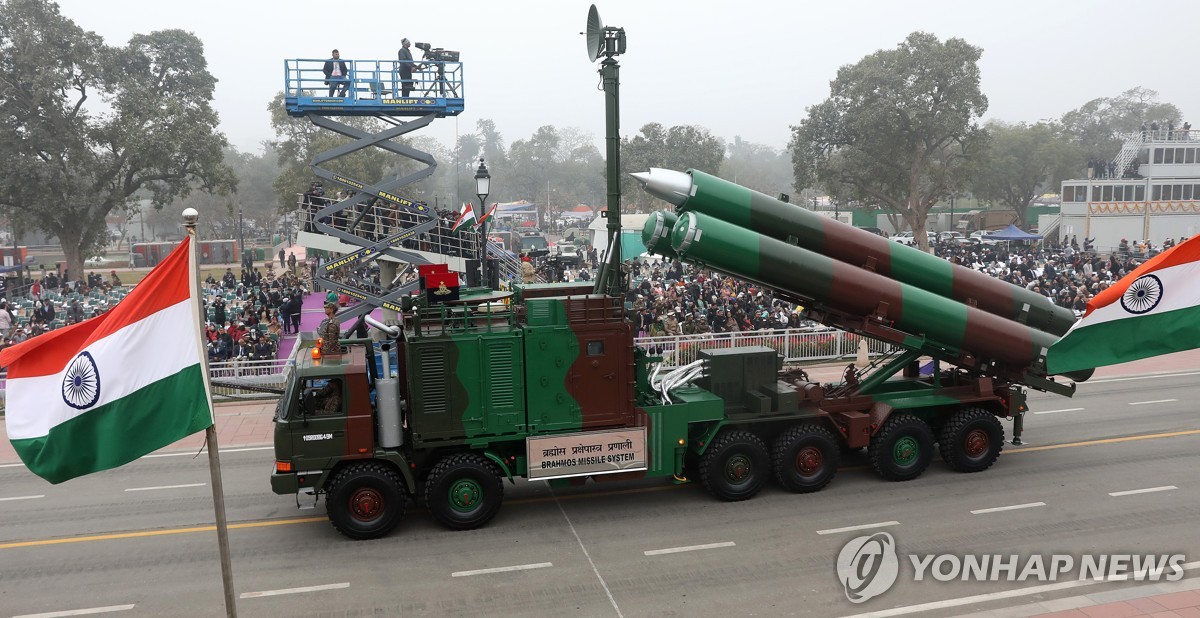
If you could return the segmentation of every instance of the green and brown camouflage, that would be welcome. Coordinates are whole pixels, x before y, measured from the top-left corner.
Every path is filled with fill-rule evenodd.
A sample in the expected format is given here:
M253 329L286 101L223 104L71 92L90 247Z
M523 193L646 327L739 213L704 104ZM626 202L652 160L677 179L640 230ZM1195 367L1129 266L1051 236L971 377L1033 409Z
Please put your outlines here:
M746 277L805 298L835 297L822 317L847 329L874 323L878 328L861 330L899 343L902 354L864 378L848 371L845 383L821 385L795 374L781 373L782 357L770 347L739 347L702 351L702 372L677 386L655 387L651 369L662 360L635 346L632 327L618 297L584 293L577 286L517 285L513 294L467 289L456 303L432 304L424 296L404 304L404 327L389 340L395 351L395 367L371 340L342 340L345 354L313 358L311 341L298 347L276 418L274 492L327 496L333 525L352 538L373 538L390 532L403 512L402 497L424 495L432 513L447 526L460 529L483 525L495 510L475 519L473 510L503 494L499 479L545 479L555 484L670 476L680 483L698 474L712 493L721 499L745 499L736 489L747 460L727 461L738 440L772 443L817 435L854 447L872 445L876 434L897 435L889 420L900 411L907 422L939 428L966 414L1020 418L1025 409L1024 390L999 367L1027 365L1047 334L779 241L694 212L680 216L669 240L682 259ZM936 369L930 377L916 370L919 356L930 353L965 366L967 354L979 360L969 371ZM402 437L394 444L380 445L390 413L383 400L403 401L392 407ZM827 480L837 456L796 458ZM331 381L339 382L343 400L334 407L316 401ZM806 282L806 287L778 286L785 279ZM880 306L887 307L888 324L879 324Z
M299 346L275 423L276 470L270 482L277 493L327 492L331 501L330 516L340 531L358 539L386 534L392 526L372 524L388 502L376 486L345 487L368 472L374 479L393 474L403 494L418 495L438 481L451 464L480 460L506 478L546 478L555 484L670 476L684 483L693 464L728 446L730 432L753 432L765 439L804 427L821 427L850 446L864 446L895 411L907 411L936 427L968 405L1003 417L1025 411L1023 389L1006 382L960 371L945 371L925 379L915 372L916 355L902 357L861 382L851 374L843 385L821 385L780 372L782 358L773 348L745 347L703 351L704 372L694 383L673 387L666 394L652 387L650 367L659 360L634 345L632 327L618 298L591 294L552 296L543 284L526 291L518 288L507 304L496 303L497 294L465 291L459 304L430 306L423 298L408 306L403 330L395 340L396 363L391 369L370 340L342 340L346 354L314 358L310 341ZM576 449L602 448L585 444L598 436L621 435L609 448L633 442L643 459L630 469L584 469ZM376 422L382 422L378 391L388 383L405 403L402 412L403 437L398 446L380 447ZM463 478L450 489L451 512L469 511L476 498L487 495L486 483ZM722 230L705 225L704 238L689 242L680 253L687 260L706 260ZM337 407L319 405L314 396L336 380L344 397ZM921 291L920 307L952 302ZM545 454L560 450L568 463L547 460ZM757 260L751 276L773 272ZM721 244L715 253L747 256ZM826 273L823 286L835 285L836 278ZM699 216L689 212L676 228ZM448 527L468 526L450 517ZM887 380L903 369L901 380ZM379 380L394 373L398 381ZM804 276L820 279L816 270Z
M776 239L794 244L814 252L957 301L1061 337L1076 321L1073 311L1056 305L1043 295L962 266L956 265L929 253L887 239L695 169L680 172L654 168L651 172L634 174L648 192L677 206L678 212L699 212Z
M1017 380L1044 373L1044 353L1058 338L1048 333L806 249L697 212L682 213L672 231L671 246L682 259L777 289L808 307L811 314L841 314L828 319L849 330L886 339L951 363L994 376Z

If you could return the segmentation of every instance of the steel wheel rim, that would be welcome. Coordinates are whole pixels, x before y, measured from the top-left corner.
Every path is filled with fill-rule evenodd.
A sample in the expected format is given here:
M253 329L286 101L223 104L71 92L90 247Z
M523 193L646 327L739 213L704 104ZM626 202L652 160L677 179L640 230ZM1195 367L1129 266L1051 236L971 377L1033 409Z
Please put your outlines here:
M965 456L972 458L978 458L983 456L988 450L990 446L990 436L982 429L974 429L969 432L965 438L963 445Z
M375 519L382 513L384 505L384 499L382 494L377 490L373 488L361 488L353 492L349 500L349 506L351 514L356 520L363 521L369 521Z
M449 490L449 502L452 509L460 513L469 513L477 509L481 504L484 492L482 486L473 479L459 479L452 484Z
M752 463L749 457L743 454L735 454L726 461L725 470L725 477L730 483L737 484L743 483L750 479L753 469Z
M795 460L795 467L798 473L803 476L808 477L814 476L821 471L824 465L824 459L823 454L820 449L814 446L806 446L798 451Z
M916 462L920 455L920 445L916 438L912 436L901 436L895 443L892 450L893 460L899 465L904 466L908 466Z

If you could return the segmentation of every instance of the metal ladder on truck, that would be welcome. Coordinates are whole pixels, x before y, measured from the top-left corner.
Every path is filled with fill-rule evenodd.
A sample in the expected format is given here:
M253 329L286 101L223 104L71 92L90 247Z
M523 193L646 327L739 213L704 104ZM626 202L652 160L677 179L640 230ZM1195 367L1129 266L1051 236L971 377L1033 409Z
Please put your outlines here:
M442 96L396 97L401 88L398 61L385 60L343 60L348 66L346 96L320 96L326 88L322 59L285 60L285 105L289 116L307 118L316 126L351 138L350 142L314 156L311 167L316 177L352 192L352 196L340 201L328 201L312 215L312 230L359 248L325 264L315 276L320 287L364 301L338 312L337 319L343 321L366 314L378 307L400 312L400 299L416 288L416 282L396 286L381 277L378 288L349 276L354 269L385 256L411 266L431 263L422 253L405 248L406 241L414 240L438 226L437 215L424 202L407 199L397 194L398 189L431 176L438 166L432 155L394 140L429 125L435 119L463 112L461 63L447 62L437 72L455 81L452 88L437 93ZM324 167L334 160L370 148L379 148L425 165L419 170L396 178L373 182L347 177ZM390 229L382 236L365 237L357 233L376 200L389 201L416 221L407 227ZM343 116L375 117L391 127L373 134L333 118ZM397 117L414 117L405 122Z

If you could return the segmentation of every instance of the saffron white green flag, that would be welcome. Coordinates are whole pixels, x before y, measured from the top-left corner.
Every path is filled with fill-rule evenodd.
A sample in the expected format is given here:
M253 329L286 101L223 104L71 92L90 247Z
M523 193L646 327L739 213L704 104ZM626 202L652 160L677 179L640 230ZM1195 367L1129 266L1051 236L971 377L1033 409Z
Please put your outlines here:
M205 373L190 236L109 312L77 324L49 332L0 352L0 364L9 368L6 389L6 427L10 442L30 471L53 483L120 466L213 424L208 383Z
M461 210L458 218L453 225L451 231L456 233L461 228L472 224L475 220L475 215L474 210L470 204L464 204Z
M1090 300L1084 315L1047 353L1047 372L1056 374L1114 364L1200 347L1200 235L1149 260L1122 279Z

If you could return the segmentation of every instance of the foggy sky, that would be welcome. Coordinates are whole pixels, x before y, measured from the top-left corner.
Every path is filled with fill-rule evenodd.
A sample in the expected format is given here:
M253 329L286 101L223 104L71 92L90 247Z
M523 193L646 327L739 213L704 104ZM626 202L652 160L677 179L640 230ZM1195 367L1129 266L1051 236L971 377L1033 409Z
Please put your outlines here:
M809 106L824 100L839 66L854 63L879 48L893 48L914 30L930 31L940 38L959 37L982 48L982 88L991 103L985 119L1032 122L1057 116L1096 97L1113 96L1136 85L1152 89L1187 114L1200 110L1200 80L1195 80L1190 35L1174 36L1172 29L1186 29L1200 17L1200 2L959 1L851 2L684 0L603 0L596 4L606 25L625 27L629 51L621 57L622 135L632 135L646 122L701 125L728 141L736 137L782 149ZM258 152L262 141L273 139L267 106L283 85L283 60L290 58L324 58L336 46L344 59L394 59L402 37L462 52L466 111L456 119L439 120L420 132L451 145L457 132L472 133L477 119L494 119L506 142L528 137L540 126L577 127L592 134L603 153L604 105L596 65L588 62L582 35L590 0L529 0L433 2L362 0L335 2L260 0L184 2L173 0L59 0L62 13L112 45L125 44L132 34L171 28L190 30L203 40L210 70L218 80L214 103L229 141L243 151Z

